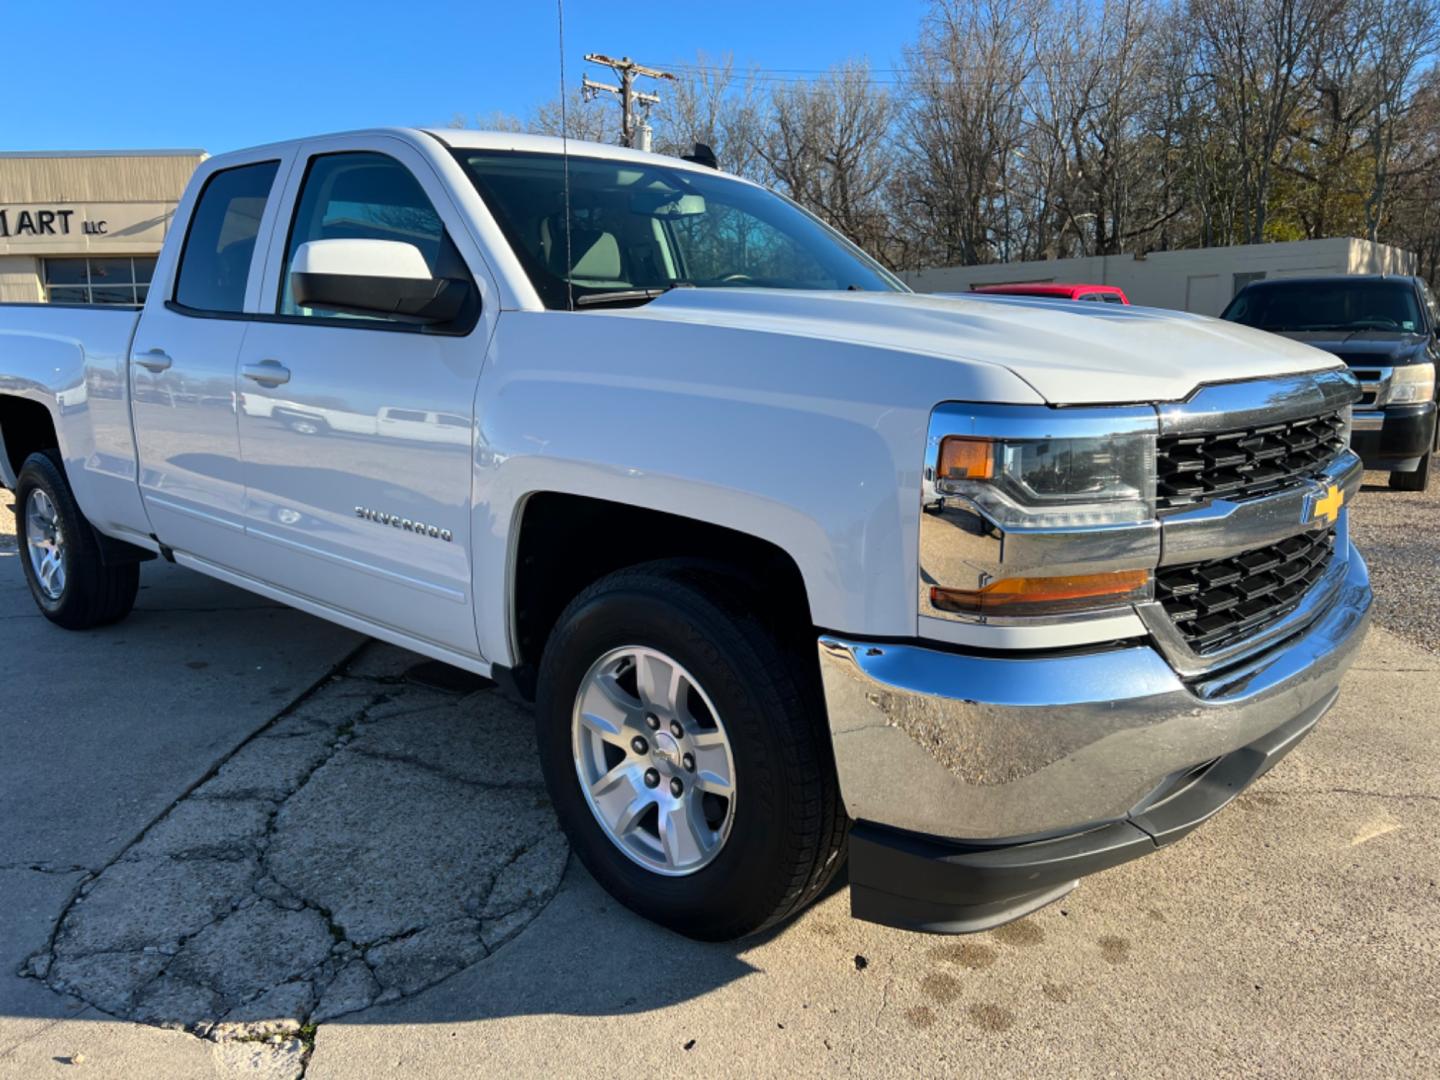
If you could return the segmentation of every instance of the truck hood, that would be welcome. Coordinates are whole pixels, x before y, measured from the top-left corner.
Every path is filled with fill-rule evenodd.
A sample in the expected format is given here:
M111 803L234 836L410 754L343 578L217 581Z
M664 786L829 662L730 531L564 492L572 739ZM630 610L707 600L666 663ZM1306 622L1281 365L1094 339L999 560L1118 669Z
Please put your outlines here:
M671 290L642 307L587 313L593 316L675 321L854 344L966 363L1005 367L1052 404L1126 403L1183 400L1201 384L1286 375L1341 366L1332 354L1234 323L1168 310L1015 297L945 298L918 294L721 288Z
M1422 361L1428 358L1426 354L1428 339L1425 335L1400 331L1362 330L1348 331L1277 331L1284 337L1335 354L1352 366L1391 365Z

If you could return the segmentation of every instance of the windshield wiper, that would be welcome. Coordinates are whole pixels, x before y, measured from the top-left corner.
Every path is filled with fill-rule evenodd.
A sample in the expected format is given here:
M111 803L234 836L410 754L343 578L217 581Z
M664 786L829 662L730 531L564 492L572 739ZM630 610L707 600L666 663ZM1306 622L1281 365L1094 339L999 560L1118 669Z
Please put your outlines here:
M684 287L695 287L688 283L678 282L666 286L646 288L621 289L592 293L574 298L575 307L602 306L606 305L637 304L647 302L675 288Z

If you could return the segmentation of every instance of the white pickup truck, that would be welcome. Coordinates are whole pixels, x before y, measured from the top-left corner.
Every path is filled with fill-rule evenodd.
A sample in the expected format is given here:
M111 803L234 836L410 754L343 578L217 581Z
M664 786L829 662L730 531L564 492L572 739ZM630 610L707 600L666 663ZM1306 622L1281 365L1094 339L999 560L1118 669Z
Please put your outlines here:
M1136 307L916 296L847 241L787 200L703 164L609 147L510 134L385 129L272 145L206 160L187 189L142 312L35 305L0 309L0 479L14 492L25 575L44 615L71 630L105 625L130 611L142 561L158 556L494 680L535 703L539 746L552 800L577 852L602 884L633 910L692 936L727 939L776 923L821 893L847 859L856 917L948 933L989 928L1058 898L1082 876L1156 849L1201 823L1294 745L1332 704L1369 621L1368 570L1350 542L1346 506L1362 475L1347 438L1356 384L1333 355L1234 324Z

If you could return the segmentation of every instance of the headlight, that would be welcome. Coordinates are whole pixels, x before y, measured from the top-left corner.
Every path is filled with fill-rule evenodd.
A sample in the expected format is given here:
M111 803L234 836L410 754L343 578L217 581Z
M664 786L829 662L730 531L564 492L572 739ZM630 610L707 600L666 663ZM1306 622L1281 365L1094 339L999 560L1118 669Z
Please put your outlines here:
M941 443L936 489L939 494L966 497L1002 527L1048 528L1114 525L1140 522L1153 518L1155 498L1155 437L1149 433L1092 437L1003 440L963 436L946 437Z
M1434 397L1435 387L1435 366L1433 362L1424 362L1393 367L1384 404L1399 404L1418 403L1430 401Z
M1160 543L1155 513L1157 419L1152 408L1102 407L1072 410L1030 406L954 404L938 407L931 420L920 533L921 614L977 622L1001 619L1084 618L1150 599Z

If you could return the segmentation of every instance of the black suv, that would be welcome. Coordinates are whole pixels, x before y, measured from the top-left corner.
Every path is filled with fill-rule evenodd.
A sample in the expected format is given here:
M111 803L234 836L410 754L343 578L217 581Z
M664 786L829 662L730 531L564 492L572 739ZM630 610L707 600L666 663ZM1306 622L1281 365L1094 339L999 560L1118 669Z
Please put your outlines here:
M1220 317L1325 349L1344 359L1361 383L1365 397L1355 406L1351 443L1368 469L1390 471L1390 487L1408 491L1424 491L1437 444L1436 363L1440 356L1440 308L1427 282L1415 276L1355 275L1280 279L1251 283L1238 293Z

